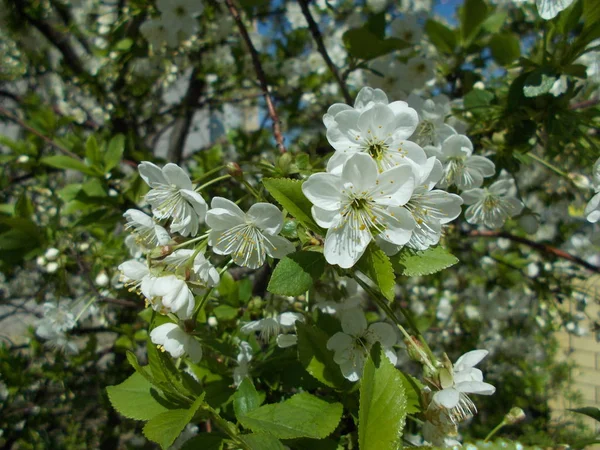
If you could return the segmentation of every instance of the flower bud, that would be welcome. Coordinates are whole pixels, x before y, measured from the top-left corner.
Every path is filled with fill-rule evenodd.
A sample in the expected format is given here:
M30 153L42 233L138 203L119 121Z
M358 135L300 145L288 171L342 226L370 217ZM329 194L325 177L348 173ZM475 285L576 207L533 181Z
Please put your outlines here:
M54 248L49 248L45 253L45 255L44 255L47 260L52 261L56 259L59 256L60 252L58 249Z
M107 274L103 271L96 276L95 281L96 285L101 286L99 287L104 287L108 285L110 280Z
M513 407L505 416L505 420L506 424L511 425L519 422L525 419L527 417L526 416L524 412L521 408L517 407Z
M174 251L173 247L168 245L163 246L155 247L150 253L150 257L153 259L157 259L162 258L169 255L170 254Z
M422 343L418 339L413 336L412 335L410 340L406 338L404 340L404 344L406 345L408 354L411 359L422 364L428 365L428 359Z
M239 180L243 179L244 174L243 171L239 165L235 162L230 162L226 165L226 169L229 175L230 175L234 178Z

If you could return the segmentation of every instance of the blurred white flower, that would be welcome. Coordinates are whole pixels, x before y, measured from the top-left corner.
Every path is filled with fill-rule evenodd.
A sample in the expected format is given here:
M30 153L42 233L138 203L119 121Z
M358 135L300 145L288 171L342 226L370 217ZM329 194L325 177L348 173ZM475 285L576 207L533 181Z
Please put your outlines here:
M362 375L365 361L369 351L376 342L380 343L385 354L392 364L396 364L397 356L392 347L397 341L396 333L391 325L381 322L368 325L363 311L359 309L347 310L342 314L341 321L343 332L337 332L327 341L327 349L334 351L334 361L339 365L344 377L351 381L358 381Z
M494 175L495 169L494 163L484 157L473 154L473 146L470 140L465 135L452 135L445 140L439 150L433 147L426 147L425 150L431 155L438 157L444 166L444 174L437 186L443 189L455 184L461 190L476 188L482 185L484 177L489 177Z
M536 4L538 12L543 19L548 20L553 18L572 4L574 0L536 0Z
M502 227L506 220L519 214L522 210L524 206L522 202L516 198L510 195L511 188L514 188L514 180L503 180L495 181L489 188L478 188L464 191L461 195L466 205L470 205L465 212L466 221L472 224L481 224L491 229L496 229Z
M272 336L277 335L277 342L280 347L284 348L295 344L295 335L286 334L294 330L296 321L304 322L303 314L291 312L286 312L275 316L249 322L241 327L240 331L245 334L249 334L255 332L260 332L260 337L264 342L268 342ZM282 336L288 336L283 339Z

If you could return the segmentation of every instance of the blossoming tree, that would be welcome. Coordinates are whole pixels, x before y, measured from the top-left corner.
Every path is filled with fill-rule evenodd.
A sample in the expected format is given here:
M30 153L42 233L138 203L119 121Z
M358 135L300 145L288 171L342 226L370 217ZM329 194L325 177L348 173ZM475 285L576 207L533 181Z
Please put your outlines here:
M1 441L6 448L92 448L337 449L398 449L407 446L455 447L467 442L504 448L567 443L578 449L598 441L592 430L576 427L566 431L550 422L549 393L567 391L568 364L558 362L553 332L562 327L573 334L600 332L597 321L586 331L581 323L588 305L598 301L600 192L599 77L600 4L595 0L539 0L532 2L466 0L450 6L430 0L318 0L256 1L252 0L62 1L0 0L0 103L3 199L0 210L0 259L8 319L22 310L37 316L25 344L3 346ZM598 419L597 407L579 410ZM27 374L21 380L10 371L12 366ZM84 418L75 427L71 415Z

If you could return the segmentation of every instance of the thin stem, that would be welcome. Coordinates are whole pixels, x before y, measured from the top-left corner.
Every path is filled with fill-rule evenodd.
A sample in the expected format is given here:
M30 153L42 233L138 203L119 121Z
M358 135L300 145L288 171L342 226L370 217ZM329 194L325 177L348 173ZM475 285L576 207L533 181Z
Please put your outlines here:
M506 426L506 421L504 420L502 420L495 428L491 430L484 440L484 442L488 442L505 424Z
M173 250L175 250L189 245L190 244L200 241L207 238L209 234L207 233L201 236L187 241L177 245L173 247Z
M32 127L4 108L0 106L0 115L1 115L16 123L30 132L34 134L42 139L47 143L70 157L81 161L81 158L77 155L54 141L50 138L46 136Z
M526 155L533 159L559 175L565 177L565 178L569 178L568 174L562 171L555 166L531 152L530 152Z
M381 294L373 289L357 276L352 276L358 283L372 298L375 302L397 326L405 338L410 342L412 342L412 337L402 325L395 314L389 306L386 299L382 298ZM432 371L436 370L433 364L436 359L435 358L431 350L416 327L413 327L415 333L419 338L428 354L425 354L421 348L417 346L415 346L416 351L420 353L423 364L427 365Z
M594 265L578 257L567 252L546 244L539 243L528 239L505 232L481 230L473 230L466 235L472 237L499 238L505 238L515 242L529 246L543 252L552 254L557 257L570 261L596 273L600 273L600 267Z
M268 85L266 81L266 77L260 61L259 55L252 43L251 39L241 17L237 8L232 0L224 0L229 9L232 16L236 23L242 37L245 42L251 57L257 77L267 105L268 113L273 123L273 133L279 149L281 153L286 153L286 149L284 145L284 139L281 130L280 120L278 116L271 96L269 92Z
M206 172L199 177L192 182L194 183L198 183L203 180L216 173L217 173L226 167L226 165L221 165L219 166L214 168Z
M324 60L340 88L347 104L353 104L353 100L344 82L339 73L337 68L329 56L324 44L322 35L317 24L314 19L310 11L307 0L298 0L300 6L307 22L312 35L317 45L317 48Z
M227 179L231 177L231 175L227 174L213 179L203 184L195 189L195 190L199 192L200 191L211 185Z

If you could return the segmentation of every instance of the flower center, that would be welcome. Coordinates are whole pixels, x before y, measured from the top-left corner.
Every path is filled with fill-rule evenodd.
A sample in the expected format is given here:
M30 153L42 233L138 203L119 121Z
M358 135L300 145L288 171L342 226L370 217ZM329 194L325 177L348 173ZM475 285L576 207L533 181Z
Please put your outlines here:
M185 17L187 12L185 8L183 6L179 6L174 9L174 11L175 15L179 17Z
M421 120L415 132L415 142L421 146L435 145L435 126L431 121L427 120Z
M384 156L386 151L388 150L388 146L384 142L377 140L373 140L367 144L367 151L369 155L373 158L378 161L382 160Z

